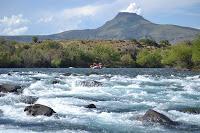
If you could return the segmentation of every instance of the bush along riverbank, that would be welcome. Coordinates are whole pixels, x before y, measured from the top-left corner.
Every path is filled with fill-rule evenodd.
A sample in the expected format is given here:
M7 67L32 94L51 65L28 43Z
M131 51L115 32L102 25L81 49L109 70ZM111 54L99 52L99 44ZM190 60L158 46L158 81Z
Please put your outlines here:
M150 39L132 40L127 41L123 40L76 40L54 41L51 40L39 41L34 37L32 43L23 43L11 41L7 41L3 39L0 39L0 67L65 67L88 67L94 62L99 62L103 63L105 67L148 67L152 68L171 67L181 69L189 69L200 70L200 37L198 37L192 41L187 41L172 45L166 40L164 40L158 43Z

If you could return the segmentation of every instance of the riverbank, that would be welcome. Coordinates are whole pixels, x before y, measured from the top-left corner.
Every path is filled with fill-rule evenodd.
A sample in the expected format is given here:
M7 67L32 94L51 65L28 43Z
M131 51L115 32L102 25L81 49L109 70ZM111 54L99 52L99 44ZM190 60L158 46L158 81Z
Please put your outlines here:
M168 67L195 70L200 68L200 37L192 41L187 41L173 45L169 44L169 42L165 40L158 43L152 40L147 39L135 40L74 40L56 41L48 40L40 42L28 43L22 43L14 42L10 41L0 40L0 67L4 68L5 67L16 67L21 68L25 67L30 68L53 67L62 68L71 67L88 68L91 64L96 63L102 63L106 67L114 67L121 68L119 67L130 68L163 68Z

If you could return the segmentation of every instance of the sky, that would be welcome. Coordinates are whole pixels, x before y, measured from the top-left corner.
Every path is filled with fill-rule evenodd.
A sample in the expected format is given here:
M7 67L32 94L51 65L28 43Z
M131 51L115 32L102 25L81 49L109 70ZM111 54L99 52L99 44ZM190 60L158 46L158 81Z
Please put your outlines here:
M97 28L103 25L106 21L110 20L116 16L120 12L125 12L136 13L151 21L155 23L162 24L171 24L183 26L187 27L191 27L200 29L200 0L0 0L0 35L45 35L57 33L69 30L82 29L90 29Z

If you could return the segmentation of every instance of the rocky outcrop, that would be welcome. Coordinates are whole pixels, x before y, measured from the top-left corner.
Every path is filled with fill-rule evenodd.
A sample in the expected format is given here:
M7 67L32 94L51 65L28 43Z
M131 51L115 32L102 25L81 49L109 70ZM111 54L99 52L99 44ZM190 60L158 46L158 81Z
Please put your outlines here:
M7 84L4 84L0 85L0 92L7 93L14 93L18 94L22 92L22 90L21 86Z
M93 104L88 104L90 105L86 105L85 108L95 108L97 107Z
M42 115L47 116L51 116L55 113L56 113L53 109L47 106L39 104L35 104L30 106L25 107L24 112L28 113L26 114L28 115L35 116Z
M88 87L98 87L104 85L100 82L96 81L81 81L80 84L81 86Z
M177 122L172 121L171 119L164 115L158 112L151 109L150 109L141 117L137 119L143 122L160 123L158 124L165 125L177 125Z

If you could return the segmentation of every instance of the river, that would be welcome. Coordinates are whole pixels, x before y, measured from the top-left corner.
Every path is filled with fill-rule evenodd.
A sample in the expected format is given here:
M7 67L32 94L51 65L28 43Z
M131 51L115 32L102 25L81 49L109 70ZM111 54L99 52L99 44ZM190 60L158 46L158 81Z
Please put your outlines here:
M177 110L178 108L187 107L200 107L200 73L187 71L179 71L172 69L139 69L135 68L131 69L123 68L107 68L99 70L94 70L82 68L70 68L62 69L58 68L53 69L43 68L27 68L19 69L0 69L0 84L16 84L24 87L24 91L19 95L10 93L0 97L0 109L3 112L0 116L0 132L13 133L24 133L28 132L35 133L40 132L63 133L67 132L74 133L94 133L98 132L113 133L127 133L131 132L140 133L154 132L165 133L200 132L200 114L194 114L184 113ZM154 109L164 114L174 121L185 123L185 125L196 125L196 129L190 128L168 128L158 124L150 125L146 125L136 119L138 116L142 116L149 109ZM34 96L39 98L36 103L45 105L50 107L57 112L57 116L53 116L49 117L45 116L36 116L38 117L29 116L24 112L24 108L29 105L18 100L23 96ZM100 86L83 86L79 83L83 81L99 81L102 85ZM90 104L96 104L97 109L88 109L83 106ZM53 84L55 80L59 82Z

